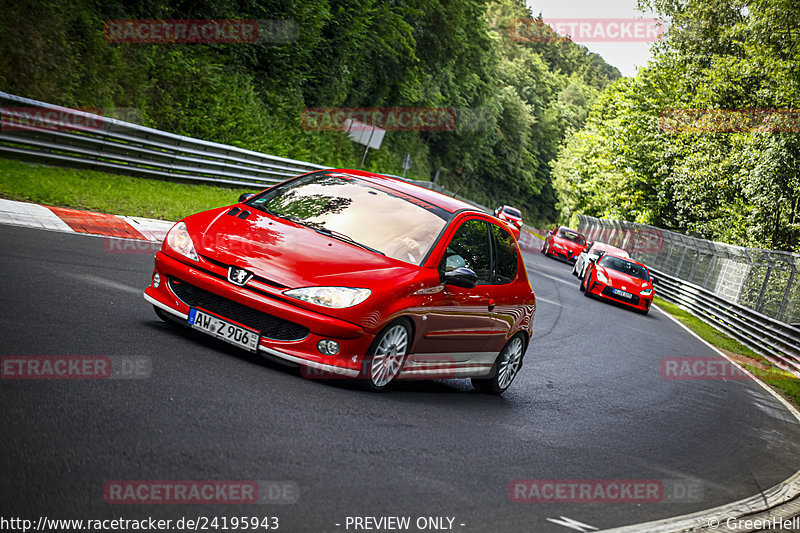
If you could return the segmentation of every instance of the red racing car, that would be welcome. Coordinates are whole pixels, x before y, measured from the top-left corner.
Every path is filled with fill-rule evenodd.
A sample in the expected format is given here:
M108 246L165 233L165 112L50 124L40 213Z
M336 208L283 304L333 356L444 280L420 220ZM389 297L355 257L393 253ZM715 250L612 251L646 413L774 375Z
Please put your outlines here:
M643 314L647 314L652 303L654 295L654 290L649 272L646 266L628 257L608 253L596 260L592 260L587 268L585 275L580 287L587 297L597 297L615 301L634 308Z
M547 234L541 253L557 258L561 258L574 263L576 259L584 249L586 245L586 236L575 230L561 226L556 231L552 230Z
M436 192L392 178L354 170L325 170L298 176L255 195L243 195L239 203L192 215L173 225L155 259L155 269L144 295L161 319L179 323L249 351L285 360L331 375L360 378L370 390L381 391L397 378L471 378L477 389L497 395L505 391L519 371L531 336L536 303L517 244L505 224L465 203Z
M523 226L523 220L521 212L517 209L506 205L498 207L495 211L495 216L506 223L515 237L519 239L522 226Z

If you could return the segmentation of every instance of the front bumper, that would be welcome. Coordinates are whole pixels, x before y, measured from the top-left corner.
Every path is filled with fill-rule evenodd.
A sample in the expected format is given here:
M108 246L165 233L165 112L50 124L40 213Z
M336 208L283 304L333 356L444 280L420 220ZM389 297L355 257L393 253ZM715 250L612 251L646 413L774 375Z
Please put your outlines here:
M580 252L575 252L571 250L563 248L555 248L552 244L549 250L548 249L548 254L556 258L563 259L570 262L575 262Z
M633 298L630 300L612 293L613 286L599 282L601 281L594 281L591 286L587 290L591 295L623 304L623 305L643 311L647 311L652 303L653 295L646 296L642 296L638 294L633 294Z
M224 272L216 272L213 265L190 265L160 252L156 254L154 274L160 274L161 281L157 289L152 283L145 289L144 298L153 305L183 320L187 320L191 302L187 303L176 294L174 282L186 284L232 307L239 309L245 307L291 325L298 326L294 331L305 329L300 335L271 338L268 332L230 316L221 315L227 319L261 331L262 335L258 350L272 356L320 370L350 377L359 376L362 359L374 338L358 325L294 306L285 298L274 297L267 292L253 287L239 287L227 282ZM333 339L339 343L340 352L333 356L322 355L317 348L317 343L323 339ZM204 308L201 304L194 307Z

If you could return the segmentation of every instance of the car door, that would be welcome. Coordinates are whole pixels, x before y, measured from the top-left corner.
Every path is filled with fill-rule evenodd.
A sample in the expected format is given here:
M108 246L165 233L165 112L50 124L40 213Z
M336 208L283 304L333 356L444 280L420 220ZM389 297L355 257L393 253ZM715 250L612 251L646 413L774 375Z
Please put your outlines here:
M518 245L516 239L504 227L494 224L489 224L492 249L492 270L491 283L487 288L492 308L490 333L485 338L484 350L496 356L503 347L520 319L519 307L521 303L521 292L517 282L517 274L519 259Z
M492 315L494 304L491 294L492 260L491 240L488 222L482 219L470 218L461 223L451 239L439 263L439 273L443 281L445 272L460 267L467 267L474 271L478 278L477 287L469 289L446 285L443 289L432 295L426 306L423 336L415 351L414 363L433 362L440 358L454 364L456 368L463 367L469 362L486 356L485 345L489 336L497 334Z

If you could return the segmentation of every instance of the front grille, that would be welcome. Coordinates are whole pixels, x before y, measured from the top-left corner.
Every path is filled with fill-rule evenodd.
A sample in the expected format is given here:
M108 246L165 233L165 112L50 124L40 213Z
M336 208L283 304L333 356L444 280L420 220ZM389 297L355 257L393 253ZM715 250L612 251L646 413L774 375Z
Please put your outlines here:
M268 279L255 275L251 278L270 286L281 289L286 289L289 287L287 286ZM217 260L205 255L200 254L203 259L227 271L231 265L225 263Z
M607 286L603 289L602 294L607 297L634 305L639 305L639 296L634 294L630 299L622 297L613 293L612 291L612 287Z
M272 339L286 341L303 339L309 332L308 328L301 325L257 310L217 295L186 282L175 278L169 278L169 287L181 300L189 306L204 309L228 319L237 322L260 332L261 335Z

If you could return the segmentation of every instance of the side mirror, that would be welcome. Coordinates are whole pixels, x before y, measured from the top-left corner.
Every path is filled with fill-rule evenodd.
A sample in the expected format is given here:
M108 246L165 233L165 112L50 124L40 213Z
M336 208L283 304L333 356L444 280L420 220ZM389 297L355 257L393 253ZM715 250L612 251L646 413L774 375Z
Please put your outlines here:
M444 274L444 281L445 285L451 285L467 289L473 289L477 284L477 274L472 270L466 267L458 267Z
M652 276L651 277L650 281L652 285L657 285L655 284L659 283L657 278Z
M255 195L254 193L245 193L241 194L238 200L239 203L243 202L247 200Z

